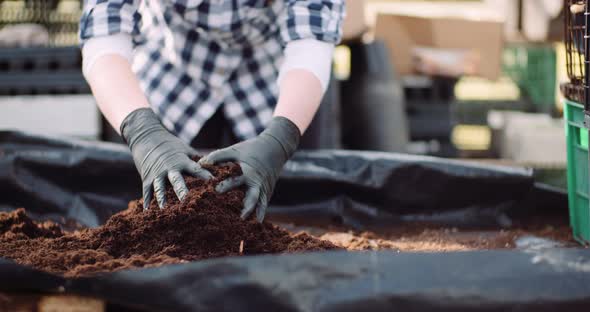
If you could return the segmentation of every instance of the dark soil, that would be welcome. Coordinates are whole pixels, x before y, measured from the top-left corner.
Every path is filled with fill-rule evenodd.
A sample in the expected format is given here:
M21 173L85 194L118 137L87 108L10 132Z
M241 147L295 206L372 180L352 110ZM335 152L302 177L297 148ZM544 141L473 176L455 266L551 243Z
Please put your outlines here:
M149 210L143 211L141 200L130 202L128 209L114 215L101 227L70 232L62 231L58 225L50 222L36 223L26 216L24 208L8 213L0 213L0 256L42 270L67 276L80 276L131 268L156 266L218 257L276 253L285 253L337 249L332 243L320 240L304 233L294 235L268 222L258 223L253 219L242 221L239 216L245 191L238 189L222 194L215 193L214 187L218 182L230 176L240 174L240 168L234 164L208 167L215 177L210 182L190 177L185 177L190 192L186 199L180 204L171 188L167 192L167 208L158 209L155 199L151 201Z

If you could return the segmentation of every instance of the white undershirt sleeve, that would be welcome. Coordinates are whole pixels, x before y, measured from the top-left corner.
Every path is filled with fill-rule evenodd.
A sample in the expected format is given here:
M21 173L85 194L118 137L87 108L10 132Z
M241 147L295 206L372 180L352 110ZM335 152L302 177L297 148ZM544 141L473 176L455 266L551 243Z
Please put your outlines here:
M284 61L280 69L278 79L278 85L281 85L281 81L287 72L294 69L303 69L309 71L321 82L322 92L325 92L328 86L330 78L333 53L334 49L334 44L321 41L314 39L302 39L288 42L284 50Z
M124 33L117 34L92 38L87 41L82 48L83 64L82 64L84 76L87 76L97 60L104 55L114 54L119 55L126 59L131 63L133 54L133 47L131 35Z

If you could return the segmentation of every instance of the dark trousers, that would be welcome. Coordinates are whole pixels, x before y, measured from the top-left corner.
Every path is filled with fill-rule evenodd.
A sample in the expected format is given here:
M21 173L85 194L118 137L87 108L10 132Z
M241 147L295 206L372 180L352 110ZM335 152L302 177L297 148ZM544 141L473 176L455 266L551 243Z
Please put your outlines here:
M205 122L205 123L196 137L191 141L191 146L196 149L217 149L226 147L234 144L240 141L233 133L230 121L224 116L223 109L219 108L209 120Z

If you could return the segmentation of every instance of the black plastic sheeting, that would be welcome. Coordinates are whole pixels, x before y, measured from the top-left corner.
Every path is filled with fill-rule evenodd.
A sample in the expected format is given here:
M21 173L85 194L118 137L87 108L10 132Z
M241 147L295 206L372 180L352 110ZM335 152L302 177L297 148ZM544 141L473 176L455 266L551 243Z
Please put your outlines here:
M590 306L590 251L583 249L532 249L528 250L443 253L331 252L218 259L146 269L122 271L89 278L67 279L33 270L0 258L0 291L61 292L98 297L115 304L153 311L222 310L353 311L362 310L473 311L581 309ZM472 164L433 158L372 152L319 151L298 153L286 167L272 202L271 217L288 217L316 222L338 222L359 228L377 226L394 226L397 221L420 220L468 226L507 226L532 213L566 214L563 194L535 184L530 171ZM41 137L15 132L0 132L0 204L2 209L25 207L39 218L71 218L90 226L99 225L115 212L124 208L129 200L139 197L139 180L127 149L123 146Z
M327 150L323 151L298 152L286 165L271 202L270 215L284 215L307 218L313 215L314 220L336 221L356 228L414 220L432 221L457 226L508 226L512 224L512 216L539 213L546 210L566 214L566 195L535 184L530 170L475 164L429 157L387 153ZM0 210L24 207L33 214L41 214L45 218L59 219L63 217L72 218L88 226L98 226L114 213L125 208L130 200L140 197L140 181L127 147L121 145L41 137L15 132L0 132L0 189L3 193L0 203Z
M461 252L444 254L428 253L360 252L331 252L294 255L266 256L219 259L131 271L122 271L97 277L68 280L20 267L13 264L0 262L1 289L26 291L32 289L49 292L62 292L106 298L112 303L153 311L392 311L569 311L586 311L590 304L590 254L585 250L562 250L557 249L540 252L502 251Z

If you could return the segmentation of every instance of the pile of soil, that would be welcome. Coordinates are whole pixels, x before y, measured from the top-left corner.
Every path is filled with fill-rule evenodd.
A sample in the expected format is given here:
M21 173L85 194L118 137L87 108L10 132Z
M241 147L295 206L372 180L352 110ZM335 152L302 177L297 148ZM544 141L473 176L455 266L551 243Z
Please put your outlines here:
M164 209L159 209L155 200L151 201L149 211L142 210L142 200L132 201L127 209L111 217L104 225L97 228L66 232L52 222L36 223L27 217L23 208L9 213L0 213L0 257L12 259L18 263L31 266L42 270L67 276L80 276L131 268L156 266L219 257L274 253L284 253L338 249L334 244L314 238L304 233L292 234L268 222L259 223L252 219L244 221L239 218L244 192L241 188L222 194L215 193L214 186L221 180L241 174L239 166L232 164L209 167L215 178L208 181L185 176L189 194L181 204L171 188L166 193L168 206Z
M127 209L111 217L103 226L92 229L81 229L74 224L60 226L51 222L35 222L27 216L23 208L7 213L0 213L0 257L12 259L19 263L66 276L81 276L132 268L157 266L218 257L328 250L343 248L350 250L383 250L440 252L491 249L509 249L518 247L516 243L519 238L530 236L552 240L565 247L576 246L566 220L561 223L550 220L539 220L508 230L468 230L453 228L444 228L423 224L405 223L379 231L354 232L344 227L330 226L317 228L303 227L296 224L282 224L282 228L267 222L261 224L252 219L244 221L239 218L244 193L244 189L236 189L224 194L215 193L214 187L221 180L241 174L239 166L232 164L218 166L207 166L216 178L206 181L190 177L185 177L190 193L181 204L171 188L166 193L168 205L165 209L159 209L155 200L150 203L150 209L144 212L142 200L132 201Z

